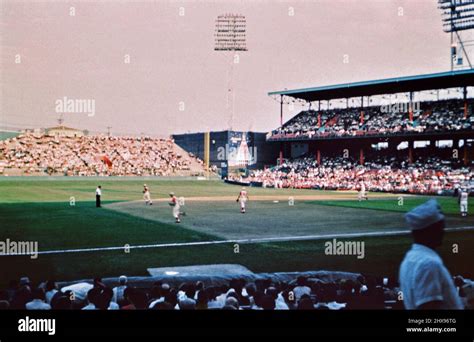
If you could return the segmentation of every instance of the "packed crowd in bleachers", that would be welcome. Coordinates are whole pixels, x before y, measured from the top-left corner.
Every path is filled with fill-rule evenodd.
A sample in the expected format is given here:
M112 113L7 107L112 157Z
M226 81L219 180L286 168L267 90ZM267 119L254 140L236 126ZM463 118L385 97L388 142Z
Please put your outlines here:
M128 284L126 276L121 276L116 286L106 286L99 277L91 283L82 282L60 288L54 280L34 286L26 276L17 281L11 281L8 287L0 292L0 309L37 310L141 310L149 309L158 310L315 310L388 309L403 309L403 301L398 300L399 285L389 280L360 275L355 279L341 279L334 281L321 281L320 279L300 276L289 282L276 282L269 279L261 279L249 282L244 279L234 279L223 285L206 285L200 281L183 283L177 287L164 282L156 282L150 287L135 287ZM463 293L463 288L471 288L473 282L458 276L453 279L466 308L473 308L472 294Z
M271 132L271 138L275 139L282 138L305 138L343 136L354 136L378 134L383 134L387 135L414 132L436 132L465 131L474 130L474 116L465 117L464 100L451 100L424 102L420 102L413 106L413 116L411 121L406 104L401 105L371 106L363 109L364 114L361 119L361 108L349 108L322 110L319 116L316 110L307 110L301 112L279 128Z
M202 161L184 152L178 151L173 140L147 137L126 137L97 135L80 137L60 137L27 133L7 140L0 141L0 155L1 165L0 174L12 169L18 169L27 174L42 174L80 176L113 175L127 176L146 175L158 175L162 176L171 175L178 171L188 171L193 163L202 166Z
M287 161L281 165L263 170L252 170L247 178L233 178L240 181L261 183L262 187L288 188L298 188L336 190L358 190L363 181L367 191L427 194L442 194L451 193L464 186L474 179L474 168L460 166L458 161L444 160L439 157L418 157L411 165L404 159L382 155L366 161L362 167L356 159L339 157L323 158L320 166L314 158L305 157Z

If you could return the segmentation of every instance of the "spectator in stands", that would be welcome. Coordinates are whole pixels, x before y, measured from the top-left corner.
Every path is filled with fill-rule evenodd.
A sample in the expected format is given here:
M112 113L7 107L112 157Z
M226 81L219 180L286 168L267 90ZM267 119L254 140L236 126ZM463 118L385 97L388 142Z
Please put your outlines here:
M297 303L300 300L303 295L310 295L311 293L311 288L307 286L306 285L306 278L301 276L300 275L297 279L297 287L296 285L293 289L293 292Z
M275 310L276 305L275 304L275 298L270 295L263 295L261 299L261 308L264 310Z
M50 310L51 306L47 303L45 303L45 294L43 289L41 288L37 288L32 291L32 299L30 302L26 303L25 308L28 310Z
M83 310L96 310L99 298L102 291L100 287L94 287L88 291L87 296L87 300L88 304L81 309Z
M245 291L244 289L247 298L248 304L251 307L255 306L255 299L254 299L256 292L256 286L253 284L247 284L245 287Z
M10 303L10 307L13 309L18 310L24 310L25 308L26 303L27 303L32 299L32 295L31 290L29 285L21 285L17 291L15 293ZM25 282L19 282L21 283L19 284L23 283Z
M112 289L108 287L105 287L102 291L98 299L97 306L98 310L119 310L120 308L118 304L112 300L114 295Z
M435 249L441 245L444 233L445 219L436 200L430 200L414 209L405 215L407 223L412 232L414 243L411 248L407 253L401 265L399 274L405 309L463 309L462 303L454 285L453 280L449 272L444 265L440 256L436 253Z
M310 297L310 296L305 294L305 295L302 296L298 303L297 310L314 310L314 306L313 302Z
M46 303L51 304L51 301L53 297L57 292L58 294L58 288L56 283L54 280L50 280L46 283L45 290L45 299Z
M166 283L154 282L151 288L146 287L138 289L128 286L124 291L124 302L120 309L127 310L143 309L164 310L222 309L227 310L300 310L383 309L397 309L404 303L398 300L399 289L394 281L381 281L381 277L364 276L343 278L332 281L325 279L309 279L301 275L295 281L297 286L291 283L275 281L269 278L256 280L248 284L240 278L217 286L205 287L203 282L191 283L183 283L177 288ZM81 309L88 310L115 310L120 307L112 300L114 292L98 278L94 280L95 286L84 281L79 288L85 288L85 284L89 284L87 295L87 304L73 296L71 285L61 288L69 290L55 292L51 300L51 308L55 310ZM47 308L42 288L34 289L31 295L30 285L21 285L14 294L11 302L7 291L0 291L0 309L16 308L33 309ZM455 278L455 282L448 276L440 282L441 292L445 291L445 286L452 287L454 283L465 306L471 308L474 304L474 281L459 276ZM433 287L438 289L436 278L427 289L414 286L415 294L430 292ZM304 289L296 302L294 290L298 287ZM428 260L431 256L422 255L414 260ZM413 300L408 292L407 306ZM245 286L242 291L234 289ZM427 294L431 298L437 295ZM432 230L430 235L437 235ZM418 236L415 241L421 242ZM450 297L444 295L443 300ZM425 236L426 240L434 237L429 237Z
M18 290L19 287L18 282L17 280L11 280L9 283L8 287L6 290L7 300L10 301L11 301L14 296L14 295Z
M196 302L195 300L188 297L181 299L178 304L179 308L179 310L195 310L196 308Z
M272 297L275 303L275 309L278 310L288 310L289 308L285 301L283 297L278 291L275 287L271 286L266 289L265 294Z
M203 289L202 289L197 293L196 309L200 310L204 310L208 309L208 301L209 301L207 293L208 292Z
M88 176L115 175L127 176L134 175L160 175L164 176L174 174L180 171L189 171L194 163L200 172L204 172L203 162L190 154L182 155L172 139L162 139L147 137L118 137L97 135L80 137L56 137L26 133L11 139L0 141L0 156L2 160L0 168L0 173L6 174L11 170L18 170L27 174L50 174Z
M208 301L207 305L209 309L217 309L222 307L222 306L221 302L216 299L217 295L216 288L214 287L209 287L207 288L206 289L206 293L208 300Z
M120 303L124 301L124 292L127 286L127 284L126 286L128 280L126 276L124 275L123 275L119 277L119 284L118 286L113 288L113 298L112 300L117 303Z
M73 304L68 295L61 295L57 297L57 298L51 305L53 310L72 310L73 308Z
M232 296L230 296L226 299L224 307L225 308L229 309L229 307L233 307L235 310L239 310L240 308L238 300L234 297Z
M321 111L319 115L314 110L302 111L279 128L272 132L272 136L278 138L282 137L289 138L311 138L315 136L325 137L382 134L397 134L407 132L439 132L469 130L474 128L472 121L464 119L464 111L463 102L458 99L451 99L443 101L430 101L422 102L411 120L405 103L392 104L391 110L385 110L384 106L373 106L364 108L364 119L362 123L360 108L336 108Z

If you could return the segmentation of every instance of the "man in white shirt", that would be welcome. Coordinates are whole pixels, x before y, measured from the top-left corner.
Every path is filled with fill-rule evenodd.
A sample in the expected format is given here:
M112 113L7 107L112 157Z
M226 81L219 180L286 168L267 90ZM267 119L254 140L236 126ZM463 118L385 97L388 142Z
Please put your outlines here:
M128 280L126 276L123 275L119 277L119 286L113 288L113 299L112 297L113 302L119 303L123 301L124 299L124 292L127 287L127 285L126 285Z
M301 276L300 275L297 279L297 286L294 287L292 291L297 302L300 300L303 295L311 295L311 288L307 286L306 285L306 278Z
M441 245L444 232L445 222L444 217L436 200L432 199L409 212L405 215L406 221L412 232L414 243L402 262L399 273L399 280L405 308L410 310L419 309L463 309L463 305L455 287L453 279L449 272L444 265L440 256L434 250Z
M46 285L45 289L46 289L45 295L45 299L48 304L51 304L51 301L54 296L58 291L56 283L53 281L51 280L47 282Z
M51 310L51 306L48 304L44 302L45 297L44 292L42 289L35 289L33 292L33 300L27 303L26 304L25 306L27 310Z

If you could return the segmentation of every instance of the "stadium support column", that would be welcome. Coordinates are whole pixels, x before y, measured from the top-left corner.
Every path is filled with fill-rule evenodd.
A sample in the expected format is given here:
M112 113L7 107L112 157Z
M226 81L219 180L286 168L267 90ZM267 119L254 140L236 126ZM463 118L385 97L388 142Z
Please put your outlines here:
M468 155L468 151L467 140L465 137L463 140L462 154L463 153L462 159L464 166L467 166L469 162ZM460 143L460 139L455 139L457 140L453 140L453 146L455 146L458 150L458 152L461 148Z
M410 92L409 95L409 117L410 123L413 123L413 92Z
M321 153L319 147L317 149L316 156L316 160L319 167L321 163Z
M364 123L364 98L362 95L361 99L361 103L360 116L360 124L363 125Z
M464 139L463 154L463 158L464 166L468 166L469 162L468 149L467 143L467 139Z
M430 139L429 148L429 150L432 155L436 155L436 148L437 150L436 145L436 140L434 139Z
M363 166L364 164L364 151L363 147L360 147L359 160L360 165Z
M206 177L209 178L209 168L210 150L210 132L205 132L204 135L204 160L206 171Z
M467 119L468 115L468 110L467 93L467 86L463 87L463 91L464 107L464 118Z
M284 126L283 125L283 95L280 95L280 127ZM283 163L283 142L280 142L279 162L280 165L284 164Z
M317 117L318 129L322 128L321 127L321 102L319 99L318 104L318 112Z
M413 162L413 154L414 142L415 141L411 140L409 141L408 142L408 160L409 164L412 164Z

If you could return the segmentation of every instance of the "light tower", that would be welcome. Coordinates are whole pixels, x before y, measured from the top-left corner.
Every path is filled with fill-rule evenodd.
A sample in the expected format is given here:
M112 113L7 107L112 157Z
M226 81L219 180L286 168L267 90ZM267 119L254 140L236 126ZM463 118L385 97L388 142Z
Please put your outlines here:
M230 60L228 73L227 96L227 108L229 112L229 129L232 129L235 107L235 97L233 81L234 64L239 63L239 55L235 52L240 52L247 51L246 42L246 19L244 15L236 14L224 14L218 16L215 22L215 44L214 51L223 52Z
M438 0L438 8L442 11L443 31L451 34L451 71L456 67L463 68L463 54L467 62L468 67L472 69L472 66L468 51L470 47L474 46L474 39L464 40L461 36L461 32L465 32L474 29L474 0ZM460 49L458 46L459 43Z

